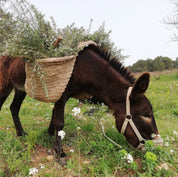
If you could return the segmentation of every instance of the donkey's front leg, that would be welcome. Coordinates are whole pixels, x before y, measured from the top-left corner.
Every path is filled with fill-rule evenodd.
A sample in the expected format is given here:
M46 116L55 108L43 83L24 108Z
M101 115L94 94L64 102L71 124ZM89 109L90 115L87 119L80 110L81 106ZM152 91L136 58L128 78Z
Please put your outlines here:
M64 107L66 102L65 100L61 98L57 103L56 101L53 111L53 120L55 132L56 139L55 146L55 150L57 154L58 158L66 156L66 155L63 151L61 139L61 136L59 136L59 131L63 130L64 124Z
M54 114L55 110L54 112L55 109L53 109L52 116L52 120L51 118L50 124L48 129L48 133L50 136L54 136L55 129L54 128Z

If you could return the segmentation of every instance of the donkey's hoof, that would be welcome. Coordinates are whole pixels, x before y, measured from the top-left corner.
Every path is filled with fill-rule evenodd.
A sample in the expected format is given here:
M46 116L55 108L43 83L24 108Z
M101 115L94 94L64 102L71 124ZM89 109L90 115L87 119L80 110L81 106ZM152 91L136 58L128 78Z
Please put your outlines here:
M22 132L17 131L17 136L24 136L29 135L24 131L20 131Z
M61 152L61 158L62 158L66 156L67 155L63 152L62 154Z
M68 165L67 164L67 158L65 157L61 157L63 158L60 158L59 164L62 166Z
M67 165L67 160L64 156L64 158L60 158L60 160L55 162L54 163L54 167L60 169L62 168L60 167L63 167Z

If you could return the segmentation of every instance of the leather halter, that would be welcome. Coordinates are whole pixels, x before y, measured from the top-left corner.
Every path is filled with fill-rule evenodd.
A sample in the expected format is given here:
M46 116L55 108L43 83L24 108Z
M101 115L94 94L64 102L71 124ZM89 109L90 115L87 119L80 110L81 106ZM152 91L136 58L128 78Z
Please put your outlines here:
M128 124L129 123L133 130L139 140L140 143L139 144L136 148L140 150L144 148L144 144L146 140L146 139L143 138L135 125L132 119L132 116L130 112L130 102L129 98L132 91L132 88L134 87L129 87L127 92L126 103L126 113L125 120L123 124L121 129L121 133L124 135L126 129Z

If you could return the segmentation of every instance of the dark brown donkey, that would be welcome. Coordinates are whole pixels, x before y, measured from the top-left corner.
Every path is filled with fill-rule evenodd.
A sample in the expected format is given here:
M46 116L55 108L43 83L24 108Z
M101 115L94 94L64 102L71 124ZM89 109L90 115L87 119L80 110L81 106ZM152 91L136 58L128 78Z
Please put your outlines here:
M140 149L146 140L152 140L160 142L162 140L158 132L154 118L151 104L144 94L149 84L149 74L145 73L140 76L136 82L131 74L116 58L112 58L108 52L98 46L90 45L80 52L77 57L72 75L65 91L60 99L55 104L53 111L52 119L48 131L49 135L56 135L56 141L55 148L57 152L64 156L63 150L60 145L60 136L58 136L58 131L62 130L64 126L64 110L65 104L70 97L76 98L84 93L91 95L103 102L112 110L115 117L116 126L119 132L123 133L127 140L131 145ZM0 58L0 108L14 87L15 89L15 96L10 108L17 133L18 136L26 135L21 125L19 118L19 113L20 107L26 95L24 88L25 78L26 78L24 61L19 58L13 58L6 56Z

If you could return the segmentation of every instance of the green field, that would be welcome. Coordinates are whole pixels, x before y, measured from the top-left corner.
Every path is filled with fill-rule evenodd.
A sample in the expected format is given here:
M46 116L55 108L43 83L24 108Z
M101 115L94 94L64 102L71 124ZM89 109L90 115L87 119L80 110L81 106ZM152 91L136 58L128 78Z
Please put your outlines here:
M54 139L48 136L47 131L51 116L53 105L36 101L27 96L21 108L20 116L23 127L28 134L26 137L17 137L9 109L13 96L13 92L9 97L4 104L0 113L0 176L9 177L14 176L23 177L30 176L29 172L34 168L39 171L34 176L62 176L90 176L104 176L108 177L113 176L139 176L143 177L152 176L178 176L177 166L178 138L178 71L167 74L159 73L151 77L150 85L146 94L152 104L157 125L160 133L164 140L163 146L154 147L151 141L148 141L146 145L146 152L140 152L129 146L123 136L116 130L113 116L107 106L103 105L80 104L78 100L70 99L67 103L65 110L65 126L64 130L66 135L63 141L64 145L64 149L67 154L67 164L62 166L58 162L54 157L53 147ZM103 134L100 123L101 118L104 125L106 135L123 147L121 149L116 146L106 139ZM73 116L72 108L80 106L81 110L80 114ZM129 164L128 157L129 153L134 159Z

